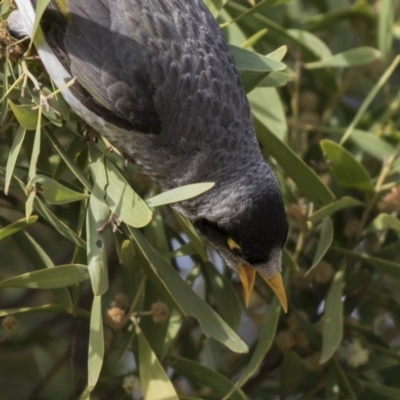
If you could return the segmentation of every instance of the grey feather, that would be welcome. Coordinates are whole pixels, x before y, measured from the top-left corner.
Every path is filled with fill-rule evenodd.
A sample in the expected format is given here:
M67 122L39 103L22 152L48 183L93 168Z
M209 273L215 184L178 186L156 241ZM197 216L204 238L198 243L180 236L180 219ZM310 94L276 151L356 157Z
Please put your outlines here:
M165 190L181 185L204 181L216 182L215 188L201 196L176 205L178 210L198 225L234 268L241 257L271 274L281 267L276 262L286 238L287 228L283 205L275 176L263 159L251 119L250 108L231 54L217 23L200 0L68 0L68 18L61 14L53 0L52 7L44 17L42 27L50 45L69 73L77 78L77 84L66 97L79 114L103 134L127 156L131 158ZM232 235L243 243L243 254L239 257L228 250L227 245L207 231L207 224L213 224L226 235ZM77 107L77 98L82 107Z

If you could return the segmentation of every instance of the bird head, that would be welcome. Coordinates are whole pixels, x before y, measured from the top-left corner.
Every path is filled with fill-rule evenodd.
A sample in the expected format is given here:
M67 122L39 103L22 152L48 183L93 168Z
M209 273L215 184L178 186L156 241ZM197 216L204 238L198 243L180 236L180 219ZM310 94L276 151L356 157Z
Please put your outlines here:
M281 274L281 267L282 249L286 240L288 229L283 202L278 187L276 180L271 170L261 185L249 186L242 188L238 187L231 191L218 201L219 196L211 193L217 201L214 205L214 210L204 217L194 221L195 225L208 239L224 258L229 266L238 274L243 286L246 306L248 305L255 281L256 273L269 285L277 296L285 312L287 311L287 301Z

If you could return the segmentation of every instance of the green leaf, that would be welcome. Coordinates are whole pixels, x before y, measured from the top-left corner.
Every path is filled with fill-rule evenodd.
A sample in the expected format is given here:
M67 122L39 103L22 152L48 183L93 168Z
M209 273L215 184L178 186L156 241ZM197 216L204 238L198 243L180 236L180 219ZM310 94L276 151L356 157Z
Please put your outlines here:
M304 194L306 196L311 200L321 205L326 205L332 202L335 198L333 194L327 186L322 181L313 170L310 169L301 158L296 155L293 150L288 147L285 143L272 133L256 118L254 120L259 140L272 157L274 157L279 164L283 168Z
M208 255L205 246L203 242L200 238L191 222L184 217L179 213L172 208L173 213L179 224L195 248L198 254L204 261L208 261Z
M7 159L6 173L5 184L4 190L5 194L8 194L9 188L14 170L19 153L26 134L26 129L20 126L17 130L14 141L13 141L11 149Z
M247 400L246 395L239 389L235 389L231 380L230 380L223 375L192 360L186 358L174 356L169 356L168 359L173 365L175 371L189 379L211 388L219 398L228 392L233 390L229 400Z
M41 140L42 118L42 114L39 109L38 117L37 122L34 139L29 167L28 177L29 179L36 175L37 165L39 157L41 144Z
M10 224L2 228L0 228L0 240L2 240L9 236L10 236L21 230L25 229L28 226L34 223L38 220L38 216L32 216L28 218L28 220L24 218Z
M96 297L103 294L108 290L109 284L107 264L106 243L106 239L105 230L100 228L108 219L110 214L108 206L104 201L104 191L95 183L92 194L90 197L89 204L86 215L87 254L88 266L93 292Z
M273 88L264 88L258 87L251 92L248 96L251 106L252 113L258 120L281 140L285 139L287 135L287 125L284 107L277 90Z
M332 222L329 217L325 217L322 222L321 227L321 231L319 237L318 244L315 255L313 260L312 265L305 275L307 275L315 268L322 259L326 253L329 249L332 243L334 231Z
M311 215L309 218L310 222L316 223L320 221L326 217L330 216L336 212L346 208L361 206L364 204L362 202L354 198L347 196L345 196L326 206L321 208Z
M41 269L54 268L54 264L50 258L40 245L26 232L21 231L14 234L13 239L20 249L24 254L35 269L37 270ZM69 292L65 287L60 289L54 289L52 290L54 294L67 312L72 313L74 308L71 297ZM0 217L0 221L4 224L4 219Z
M220 11L226 2L228 0L204 0L205 5L206 5L215 18L217 17L220 12Z
M383 87L389 79L396 69L400 62L400 55L397 55L393 61L380 78L373 87L365 98L358 110L352 121L346 130L341 139L340 143L343 144L351 135L364 114L375 97L378 93Z
M366 263L376 268L381 272L391 275L397 278L400 278L400 267L399 263L394 262L390 261L384 259L371 256L367 254L354 253L354 252L339 248L333 246L332 249L341 253L346 254L353 257L358 260Z
M8 98L8 103L12 111L20 126L26 130L35 130L37 126L38 122L38 117L41 111L36 110L32 110L32 105L17 105Z
M354 143L362 150L371 156L380 160L383 161L389 157L396 149L386 141L377 135L373 133L360 130L354 129L351 135L350 140Z
M99 378L103 363L104 355L104 340L103 329L101 296L94 296L91 313L90 322L89 344L88 355L88 391L92 391L97 383Z
M105 200L112 211L120 220L133 227L144 227L151 221L152 213L144 201L134 192L116 166L108 159L103 160L101 153L92 145L89 151L91 161L90 166L93 179L105 193Z
M34 200L35 207L39 214L63 236L81 248L86 249L86 243L73 231L59 219L56 215L51 212L48 208L37 196ZM30 195L35 193L33 190Z
M269 307L260 332L258 341L254 348L253 352L249 361L246 365L241 376L235 384L233 389L230 390L224 397L224 399L229 399L234 390L243 386L254 374L260 366L265 357L272 345L274 340L281 310L281 306L277 297L275 295ZM286 272L285 277L286 282L288 275Z
M35 175L30 181L27 186L28 193L37 183L41 185L38 191L45 197L46 201L52 204L67 204L72 202L79 201L89 198L90 196L86 194L74 191L55 181L51 178L47 176L43 175Z
M140 329L139 325L135 323L136 334L138 338L139 352L139 368L141 389L142 389L144 400L180 400L162 365L160 363L145 337Z
M373 192L374 188L371 179L366 170L354 157L351 153L346 150L343 146L327 139L321 141L321 146L333 175L341 186L349 188L354 188L363 191Z
M150 280L156 278L159 284L163 284L175 301L177 305L185 315L192 316L197 319L202 329L207 336L211 336L225 345L233 351L243 353L248 351L248 347L226 323L221 318L214 310L199 297L192 290L179 276L172 266L163 258L158 253L148 242L140 232L136 230L130 230L131 236L138 246L149 263L154 275L149 276Z
M0 282L0 287L12 287L38 289L51 289L67 287L84 281L89 278L88 270L86 266L77 264L72 265L64 265L46 269L30 272L1 281Z
M193 198L202 194L214 187L216 183L210 182L206 182L202 183L199 183L187 185L169 190L146 200L147 205L150 207L157 207L162 205L171 204L187 200Z
M287 29L286 33L296 40L299 43L313 53L316 57L321 59L328 58L332 56L332 54L328 46L323 41L313 34L304 30L292 29Z
M381 58L381 53L377 49L370 47L360 47L348 50L338 54L328 57L324 58L320 61L312 62L304 64L305 68L310 70L320 68L346 68L366 65L377 59Z
M395 9L395 0L386 0L381 3L379 8L378 17L378 45L382 55L382 60L384 64L387 64L391 50L392 46L393 39L393 35L392 30L394 21Z
M49 131L45 130L46 134L61 157L67 165L71 171L77 178L85 187L90 193L92 189L92 184L85 176L79 168L75 161L73 160L63 148L54 135Z
M281 87L294 80L294 76L292 74L285 72L276 71L270 73L263 79L261 81L258 85L258 87Z
M31 314L42 313L50 313L48 312L57 313L65 313L65 309L60 305L56 304L47 304L43 305L34 307L21 307L9 309L6 309L0 310L0 318L3 317L10 315L24 314L28 314L33 313Z
M284 360L282 366L282 398L287 399L292 392L293 394L307 374L307 369L305 364L298 354L290 350L285 352L284 356Z
M288 2L290 0L262 0L257 4L252 7L238 17L226 23L221 25L221 28L223 28L230 24L235 23L237 23L242 20L248 17L257 13L260 13L264 11L269 8L277 6Z
M37 30L38 29L41 18L47 7L50 2L50 0L38 0L36 4L35 13L35 17L33 26L31 34L32 36L32 40L37 37L36 36Z
M334 355L329 362L329 368L333 373L336 378L337 382L339 386L344 399L349 400L357 400L357 397L354 392L345 373L341 367L336 357Z
M397 400L400 398L400 389L398 388L388 386L363 380L362 379L362 384L370 391L378 395L380 400L386 399L390 399Z
M323 318L322 347L320 362L321 364L326 362L331 358L341 342L343 335L343 309L342 294L344 278L344 271L341 270L336 272L327 296L326 299L324 314Z
M207 288L214 300L218 312L231 328L236 329L239 325L242 309L240 300L236 290L232 287L232 283L222 274L217 269L214 265L209 262L203 262L201 270L206 282Z
M285 69L286 65L280 62L266 56L232 45L230 45L230 49L233 56L235 60L236 65L239 71L265 72L280 71Z
M290 253L285 247L282 252L282 265L292 271L299 271L300 268L299 267L297 263Z
M364 233L368 233L376 231L386 230L390 229L395 231L400 232L400 220L397 218L391 215L385 213L381 213L375 218L364 232Z

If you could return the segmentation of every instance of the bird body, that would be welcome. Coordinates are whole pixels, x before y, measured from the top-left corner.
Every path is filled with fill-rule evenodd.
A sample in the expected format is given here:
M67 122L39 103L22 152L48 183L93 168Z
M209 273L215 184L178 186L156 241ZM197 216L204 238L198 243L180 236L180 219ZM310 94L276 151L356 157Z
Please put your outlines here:
M199 228L241 277L253 281L255 268L267 281L279 275L281 267L281 250L286 239L287 227L283 204L275 176L263 159L252 124L250 108L240 81L232 55L218 25L201 0L52 0L41 21L41 29L35 41L39 55L48 73L58 87L62 87L74 77L76 82L61 93L74 111L157 182L165 190L187 184L208 181L217 183L213 189L200 196L177 204L176 208ZM29 34L32 30L35 12L35 0L15 0L19 8L18 23L15 17L10 19L10 27L22 26ZM239 271L243 264L250 274Z

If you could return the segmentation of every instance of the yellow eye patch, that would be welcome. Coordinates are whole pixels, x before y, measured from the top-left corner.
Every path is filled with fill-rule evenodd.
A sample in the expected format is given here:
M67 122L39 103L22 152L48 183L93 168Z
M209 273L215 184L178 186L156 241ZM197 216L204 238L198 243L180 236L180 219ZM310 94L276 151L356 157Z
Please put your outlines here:
M229 247L232 251L234 249L238 249L242 248L231 238L228 238L227 243Z

